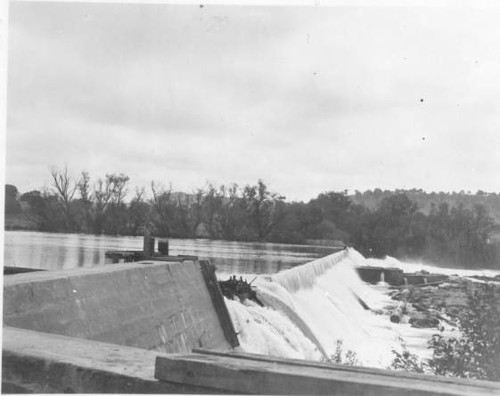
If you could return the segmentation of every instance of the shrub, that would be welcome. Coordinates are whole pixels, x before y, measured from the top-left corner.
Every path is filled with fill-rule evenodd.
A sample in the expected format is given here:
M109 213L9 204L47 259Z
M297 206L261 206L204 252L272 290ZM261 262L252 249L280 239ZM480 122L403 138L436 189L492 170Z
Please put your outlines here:
M461 334L461 337L446 337L440 334L434 335L429 344L433 350L433 357L429 362L435 373L441 375L492 380L500 381L500 288L493 284L476 284L475 291L468 291L468 308L456 316Z
M347 350L344 354L343 341L344 340L340 339L336 341L336 352L327 359L323 359L324 362L336 364L342 364L352 366L357 366L361 365L360 361L358 360L356 352L351 350Z
M394 349L391 352L395 355L391 364L388 368L394 370L421 373L428 373L430 370L429 366L420 359L417 355L413 354L408 350L405 342L400 338L399 340L401 344L401 352Z

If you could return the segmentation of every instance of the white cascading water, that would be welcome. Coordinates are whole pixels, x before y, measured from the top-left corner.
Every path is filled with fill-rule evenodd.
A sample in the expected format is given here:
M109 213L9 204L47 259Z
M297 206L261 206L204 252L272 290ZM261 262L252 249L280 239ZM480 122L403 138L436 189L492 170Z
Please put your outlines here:
M321 360L335 354L340 339L344 353L348 350L355 352L359 365L384 368L389 366L393 358L392 349L401 350L401 340L404 340L409 350L424 358L430 355L425 344L432 334L436 333L436 329L415 329L406 324L392 324L388 316L374 313L394 303L386 294L387 288L383 283L379 286L370 286L362 281L355 270L356 266L366 265L366 259L352 248L340 252L270 276L258 276L252 285L256 287L257 295L264 307L247 300L243 303L225 299L243 351L282 357L312 360Z

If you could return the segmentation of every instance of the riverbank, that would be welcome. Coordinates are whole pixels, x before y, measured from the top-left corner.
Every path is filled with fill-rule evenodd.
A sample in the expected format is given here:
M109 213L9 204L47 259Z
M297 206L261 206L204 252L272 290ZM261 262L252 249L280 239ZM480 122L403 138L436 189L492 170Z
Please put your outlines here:
M40 228L38 224L23 213L19 214L5 214L4 230L9 231L40 231Z
M400 368L424 370L440 375L500 381L500 284L497 277L479 277L482 279L453 276L444 284L422 287L410 287L391 292L391 297L399 308L399 320L410 323L414 327L436 328L436 332L428 342L429 348L434 351L431 359L410 365L411 355L405 355L407 366L403 363Z
M422 259L451 266L497 267L500 262L500 245L495 235L498 231L498 227L485 208L479 205L448 207L442 211L418 211L417 206L400 190L388 196L370 209L355 208L352 200L345 193L325 192L303 204L288 202L279 194L271 193L262 179L255 185L242 188L211 187L198 189L196 195L167 191L157 186L152 189L153 197L146 199L142 194L128 204L122 195L114 196L129 180L122 174L107 175L105 190L87 194L85 199L68 200L54 189L43 192L34 191L18 196L16 186L9 185L9 214L23 213L35 220L38 228L44 231L90 233L113 235L143 235L146 227L154 236L180 238L205 238L219 240L343 246L347 244L367 256L383 257L387 255L416 260ZM107 204L103 206L96 199L105 194ZM32 226L20 223L11 227L27 229ZM419 224L408 228L407 224Z

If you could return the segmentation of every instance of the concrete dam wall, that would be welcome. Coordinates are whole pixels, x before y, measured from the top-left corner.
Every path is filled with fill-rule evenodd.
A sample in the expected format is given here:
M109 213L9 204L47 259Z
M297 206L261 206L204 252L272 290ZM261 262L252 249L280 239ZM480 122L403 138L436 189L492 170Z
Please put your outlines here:
M227 350L232 348L226 337L198 261L193 259L175 262L132 263L71 270L35 272L4 277L4 325L19 328L128 346L169 353L184 353L196 348Z
M481 381L429 377L424 375L391 372L386 370L345 366L248 354L233 350L238 341L212 266L196 259L165 257L164 261L150 261L71 270L22 273L4 277L4 323L2 344L2 393L133 393L178 394L185 393L208 394L313 394L389 396L412 395L500 395L500 385Z

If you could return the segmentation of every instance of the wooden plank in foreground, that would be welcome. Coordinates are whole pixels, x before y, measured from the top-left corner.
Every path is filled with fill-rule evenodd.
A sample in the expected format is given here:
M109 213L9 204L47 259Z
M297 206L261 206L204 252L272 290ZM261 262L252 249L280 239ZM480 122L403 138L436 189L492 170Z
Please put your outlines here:
M415 374L402 376L390 371L365 368L361 371L344 366L340 369L336 366L316 365L312 362L301 363L297 360L293 360L291 365L287 359L274 359L270 357L254 358L249 354L240 355L235 353L226 354L217 352L209 353L200 354L157 356L155 368L155 377L166 382L212 388L227 392L257 394L311 394L388 396L393 395L500 395L500 384L484 381L441 379L437 377Z
M144 394L191 393L202 394L213 393L213 389L158 381L153 376L155 360L159 353L142 349L99 342L9 327L3 327L2 367L2 393L97 393Z
M192 352L201 354L217 356L234 356L242 359L246 359L258 361L271 362L294 366L309 367L319 367L336 371L346 371L371 374L377 374L395 379L400 377L403 378L424 379L427 381L434 381L442 384L449 383L462 385L468 387L474 387L483 388L487 386L494 390L500 391L500 382L482 381L454 377L450 377L422 374L403 371L392 370L359 366L353 366L296 359L275 357L267 355L249 353L238 351L229 351L225 352L205 349L193 349Z

